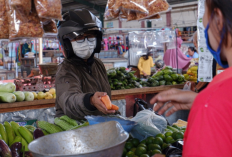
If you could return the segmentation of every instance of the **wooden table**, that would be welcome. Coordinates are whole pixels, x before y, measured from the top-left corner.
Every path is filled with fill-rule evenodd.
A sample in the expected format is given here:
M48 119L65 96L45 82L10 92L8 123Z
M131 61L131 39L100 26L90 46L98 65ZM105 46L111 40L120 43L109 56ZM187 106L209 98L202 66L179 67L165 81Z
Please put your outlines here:
M36 100L29 102L29 101L10 103L0 103L0 113L13 112L17 111L26 110L38 109L55 107L55 99L51 99L49 100ZM173 85L171 86L162 86L154 87L138 88L134 89L118 90L113 90L112 93L112 100L118 100L125 99L126 96L130 95L149 94L155 94L168 89L175 88L182 89L184 85Z

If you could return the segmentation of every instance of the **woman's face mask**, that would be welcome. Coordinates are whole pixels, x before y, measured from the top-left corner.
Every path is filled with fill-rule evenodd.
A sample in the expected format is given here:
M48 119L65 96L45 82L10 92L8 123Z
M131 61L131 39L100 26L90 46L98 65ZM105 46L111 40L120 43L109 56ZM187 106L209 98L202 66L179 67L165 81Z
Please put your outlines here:
M85 37L84 42L80 42L74 41L71 42L73 49L74 52L76 56L81 58L83 59L87 59L93 54L94 50L96 47L96 38L93 40L89 40L86 38Z

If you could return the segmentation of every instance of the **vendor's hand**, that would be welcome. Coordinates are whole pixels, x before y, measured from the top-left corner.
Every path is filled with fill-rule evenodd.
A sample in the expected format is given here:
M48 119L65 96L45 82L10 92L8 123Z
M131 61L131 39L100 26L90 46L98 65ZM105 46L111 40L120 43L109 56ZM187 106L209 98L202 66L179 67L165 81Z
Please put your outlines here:
M147 75L144 71L143 74L144 76L148 76Z
M91 98L90 100L91 104L95 106L98 110L105 114L108 114L115 113L115 110L108 110L101 100L101 97L107 95L107 93L101 92L96 92Z
M194 100L197 95L197 93L190 91L185 91L177 89L169 89L171 90L164 91L158 94L153 98L151 99L150 103L153 104L157 103L158 104L154 107L154 111L158 111L159 109L161 110L157 113L161 115L166 111L169 110L167 114L166 112L166 116L170 116L173 113L179 110L190 110L192 106L192 104Z

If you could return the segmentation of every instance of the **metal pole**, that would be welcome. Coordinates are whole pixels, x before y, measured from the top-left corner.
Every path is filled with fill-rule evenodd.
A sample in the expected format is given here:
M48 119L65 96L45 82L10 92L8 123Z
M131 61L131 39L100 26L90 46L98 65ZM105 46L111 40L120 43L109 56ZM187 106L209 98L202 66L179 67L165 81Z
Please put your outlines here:
M42 64L43 62L43 53L42 42L42 38L39 38L39 64Z

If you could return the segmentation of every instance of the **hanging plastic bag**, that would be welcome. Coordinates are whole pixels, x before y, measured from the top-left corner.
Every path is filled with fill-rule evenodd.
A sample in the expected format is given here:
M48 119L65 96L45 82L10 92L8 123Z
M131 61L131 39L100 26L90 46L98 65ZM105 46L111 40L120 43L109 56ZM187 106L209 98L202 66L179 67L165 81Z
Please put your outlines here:
M154 15L164 11L167 11L169 9L169 5L167 1L165 0L149 0L149 16L152 15Z
M105 15L104 13L105 20L110 20L115 19L119 17L119 13L121 12L115 12L112 8L110 9L107 4L105 11Z
M39 18L36 11L34 6L32 4L32 10L29 14L29 15L22 18L18 12L16 12L16 10L10 6L8 12L9 24L10 22L9 33L10 31L9 37L11 41L14 40L18 40L24 38L42 38L43 36L43 32L42 23ZM26 21L24 20L27 19Z
M31 10L32 6L32 0L10 0L10 6L16 10L19 14L19 16L20 14L23 18L25 15L28 16Z
M62 7L61 0L34 0L35 5L36 9L37 12L39 17L42 18L51 19L62 20Z
M148 7L148 0L123 0L122 4L122 8L130 10L132 10L144 13L148 15L149 14Z
M137 15L135 11L130 11L132 10L128 11L127 21L137 20L135 19L137 19Z
M140 139L138 140L143 140L148 137L151 136L155 136L160 133L163 133L165 129L167 126L167 122L165 118L156 114L152 111L148 110L145 110L138 112L135 117L130 120L137 122L139 124L133 128L131 132L131 135L135 138Z
M45 33L53 34L57 34L58 32L56 25L56 22L53 20L51 20L45 23L43 23L43 29Z
M9 25L7 13L7 7L8 9L7 4L9 4L5 2L9 0L0 0L0 39L9 39Z

